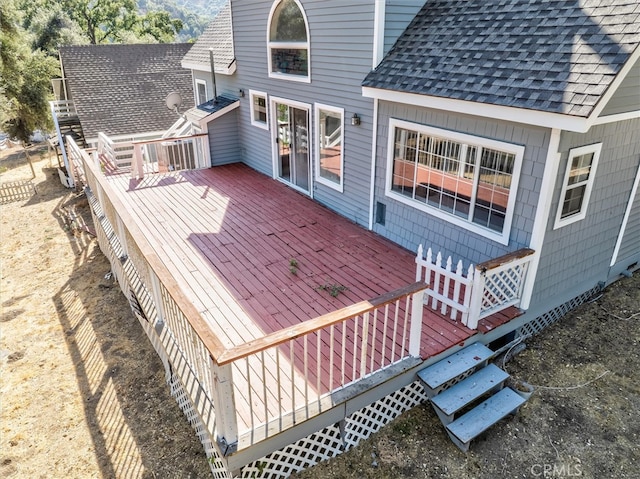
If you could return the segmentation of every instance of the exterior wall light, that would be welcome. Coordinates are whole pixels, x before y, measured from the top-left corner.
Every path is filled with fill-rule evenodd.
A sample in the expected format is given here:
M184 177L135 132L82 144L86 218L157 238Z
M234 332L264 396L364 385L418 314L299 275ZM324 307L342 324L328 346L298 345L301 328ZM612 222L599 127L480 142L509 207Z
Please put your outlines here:
M359 126L361 123L361 118L355 113L354 113L351 119L351 124L354 126Z

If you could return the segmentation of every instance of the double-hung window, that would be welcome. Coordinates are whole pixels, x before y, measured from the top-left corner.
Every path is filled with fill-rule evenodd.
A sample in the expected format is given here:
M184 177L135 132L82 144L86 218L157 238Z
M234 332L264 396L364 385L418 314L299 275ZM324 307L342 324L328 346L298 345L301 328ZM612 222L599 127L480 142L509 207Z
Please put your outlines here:
M269 66L269 76L283 78L291 80L309 82L310 78L309 71L309 38L307 20L301 5L298 0L278 0L273 4L269 20L268 38Z
M251 121L252 125L257 126L264 129L268 129L267 100L267 95L266 93L250 90L250 103Z
M504 244L508 243L517 187L524 150L522 146L393 119L390 123L389 151L386 194L395 199Z
M343 192L343 175L344 143L343 139L344 121L344 110L340 108L317 104L315 105L316 141L316 178L318 182Z
M207 102L208 97L207 96L207 85L205 81L198 79L195 80L196 90L196 106Z
M602 143L572 149L570 150L558 209L554 229L564 226L583 219L586 215L587 208L593 185L602 145Z

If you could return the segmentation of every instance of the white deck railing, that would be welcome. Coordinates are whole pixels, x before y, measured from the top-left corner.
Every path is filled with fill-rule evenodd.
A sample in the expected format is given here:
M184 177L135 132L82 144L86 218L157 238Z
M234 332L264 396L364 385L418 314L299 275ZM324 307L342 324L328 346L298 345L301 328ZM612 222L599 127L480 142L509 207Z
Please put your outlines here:
M124 293L140 312L136 314L163 361L179 379L193 407L222 455L232 452L242 436L244 447L276 434L335 405L332 393L411 357L419 357L422 320L422 294L427 285L417 283L396 291L302 323L230 349L223 346L158 256L100 170L100 165L81 150L90 201L101 249L109 258Z
M425 258L422 244L420 244L416 259L417 267L416 280L427 282L430 286L425 293L425 304L454 320L459 320L470 329L477 329L478 321L511 306L519 306L529 265L534 251L526 248L474 266L469 265L465 272L462 261L458 261L454 272L452 268L453 260L449 256L443 266L442 253L438 253L434 259L432 251L429 247Z
M218 384L229 407L226 417L217 416L225 426L223 440L226 445L237 441L238 423L244 424L251 431L254 440L269 437L334 406L332 395L347 386L411 357L419 357L422 317L422 295L427 285L418 282L371 300L365 301L276 332L226 351L216 361ZM260 404L263 408L254 408L252 404Z
M103 133L99 133L98 138L97 154L105 170L109 172L121 172L130 171L133 178L141 178L148 174L210 167L208 139L206 134L167 138L160 138L141 140L125 140L115 141Z

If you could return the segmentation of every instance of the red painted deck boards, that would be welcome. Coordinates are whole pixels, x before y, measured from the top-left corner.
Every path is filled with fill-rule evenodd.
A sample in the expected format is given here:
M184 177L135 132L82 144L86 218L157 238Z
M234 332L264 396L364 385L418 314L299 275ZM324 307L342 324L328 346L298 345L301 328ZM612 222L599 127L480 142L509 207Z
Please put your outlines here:
M411 283L415 280L415 254L349 221L283 184L240 164L201 170L176 172L149 176L139 181L123 176L110 177L109 181L158 255L223 343L230 347L361 301L368 300ZM425 359L467 340L477 333L425 307L421 353ZM310 337L309 351L313 353L307 364L310 380L309 388L329 391L329 372L333 365L333 387L337 386L342 374L348 379L353 375L352 351L347 352L344 373L341 358L328 358L328 333L322 333L321 351L317 354L316 335ZM382 350L382 343L396 342L399 349L404 333L378 323L374 350ZM518 309L511 309L480 322L479 331L486 332L516 317ZM347 289L334 298L319 287L333 284L344 285ZM295 368L303 372L302 349L296 344L294 348ZM279 348L284 358L291 358L291 347L284 345ZM292 258L297 262L296 275L289 270ZM378 365L383 359L378 351L373 362ZM355 334L351 323L347 328L347 335ZM319 359L321 378L317 378ZM409 342L406 333L404 348ZM245 416L245 425L252 420Z
M215 168L147 176L139 181L124 176L112 177L111 182L119 191L139 225L181 281L190 297L194 297L205 306L215 298L208 297L209 292L223 288L231 296L218 295L217 301L233 300L238 308L214 305L233 321L234 310L243 310L256 328L238 327L236 337L239 342L301 322L361 300L366 300L412 282L415 276L414 254L334 213L283 184L240 164ZM425 332L435 335L435 339L424 338L423 353L431 356L433 349L426 344L453 345L475 333L455 322L441 318L437 329L425 326ZM319 286L336 283L348 288L335 299ZM491 330L505 320L498 317L485 320L478 329ZM297 261L297 275L290 272L290 259Z

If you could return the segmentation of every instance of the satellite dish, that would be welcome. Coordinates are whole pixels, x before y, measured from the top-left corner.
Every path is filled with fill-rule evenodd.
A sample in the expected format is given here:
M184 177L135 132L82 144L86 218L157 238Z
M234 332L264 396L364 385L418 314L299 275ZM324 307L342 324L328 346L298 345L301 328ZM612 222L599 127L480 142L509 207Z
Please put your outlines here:
M178 114L178 107L182 106L183 102L182 98L179 92L170 92L167 97L165 101L167 108Z

